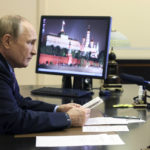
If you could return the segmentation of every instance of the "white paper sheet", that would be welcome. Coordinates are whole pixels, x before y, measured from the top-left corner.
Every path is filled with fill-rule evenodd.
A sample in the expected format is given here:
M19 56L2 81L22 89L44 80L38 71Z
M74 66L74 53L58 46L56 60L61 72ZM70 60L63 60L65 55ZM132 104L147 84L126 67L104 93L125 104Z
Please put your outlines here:
M128 123L126 119L115 118L109 117L97 117L95 118L89 118L85 124L86 125L97 125L100 124L98 125L107 124L128 124Z
M92 145L96 146L97 145L120 145L124 144L124 143L119 136L120 135L115 134L111 135L105 134L100 134L96 135L83 135L67 136L37 136L36 139L36 147L55 147L72 146L77 146Z
M120 118L106 117L96 117L94 118L90 118L86 121L85 125L105 125L103 124L107 125L105 124L111 124L116 125L114 124L118 125L122 124L126 125L124 124L137 123L144 123L145 121L146 120L138 119L130 119Z
M135 123L144 123L145 121L146 120L138 119L127 119L128 124Z
M116 131L114 132L123 131L129 131L128 127L126 125L122 125L118 126L120 125L117 125L113 126L83 126L82 131L85 132L111 132Z

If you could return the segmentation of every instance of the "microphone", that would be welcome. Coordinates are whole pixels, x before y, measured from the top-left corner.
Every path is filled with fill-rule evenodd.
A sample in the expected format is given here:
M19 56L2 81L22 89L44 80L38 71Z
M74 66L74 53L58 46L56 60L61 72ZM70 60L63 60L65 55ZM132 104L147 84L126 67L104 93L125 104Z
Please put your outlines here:
M144 87L148 90L150 90L150 81L148 81L144 80L144 78L140 76L125 74L127 73L122 73L121 75L120 73L120 78L124 81L135 84L140 85L146 86Z

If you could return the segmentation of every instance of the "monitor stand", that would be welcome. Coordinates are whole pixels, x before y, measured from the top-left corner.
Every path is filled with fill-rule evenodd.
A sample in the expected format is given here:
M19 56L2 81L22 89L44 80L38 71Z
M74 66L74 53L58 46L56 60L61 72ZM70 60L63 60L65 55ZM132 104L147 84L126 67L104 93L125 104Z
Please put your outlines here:
M73 79L73 83L72 85L72 80L71 76L67 75L64 75L62 79L62 88L70 88L74 89L87 90L91 90L92 88L92 78L82 77L78 76L74 76Z
M90 90L92 90L92 78L83 77L79 76L73 76L73 81L72 78L70 75L63 75L62 80L62 88L65 89L71 89L73 91L78 93L78 92L83 94L84 95L89 95L90 92L91 94L94 93Z
M67 75L63 75L62 80L62 88L72 88L72 83L71 76Z

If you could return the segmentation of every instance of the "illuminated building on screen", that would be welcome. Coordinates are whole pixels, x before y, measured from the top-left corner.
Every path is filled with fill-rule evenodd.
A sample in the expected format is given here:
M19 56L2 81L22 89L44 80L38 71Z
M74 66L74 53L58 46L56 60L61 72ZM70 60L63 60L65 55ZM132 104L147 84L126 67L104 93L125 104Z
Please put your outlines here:
M64 19L62 22L62 26L60 31L61 32L56 35L54 34L47 34L46 39L46 46L51 46L53 45L54 47L59 46L60 48L64 48L68 49L68 56L69 54L71 58L71 52L72 50L81 51L83 52L83 55L86 55L86 53L90 53L90 57L93 58L97 58L99 53L99 43L97 43L95 44L93 39L90 38L91 31L90 30L90 24L88 27L86 35L86 38L83 37L81 42L77 40L75 40L71 38L66 34L65 33L65 22Z

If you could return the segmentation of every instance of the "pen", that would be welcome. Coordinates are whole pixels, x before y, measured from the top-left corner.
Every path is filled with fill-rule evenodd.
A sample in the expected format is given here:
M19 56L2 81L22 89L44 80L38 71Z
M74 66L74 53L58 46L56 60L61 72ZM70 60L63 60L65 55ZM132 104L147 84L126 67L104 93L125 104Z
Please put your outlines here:
M147 108L147 104L117 104L112 106L115 108Z
M112 106L115 108L129 108L134 106L131 104L117 104Z
M113 116L113 118L128 119L141 119L139 117L131 116Z

